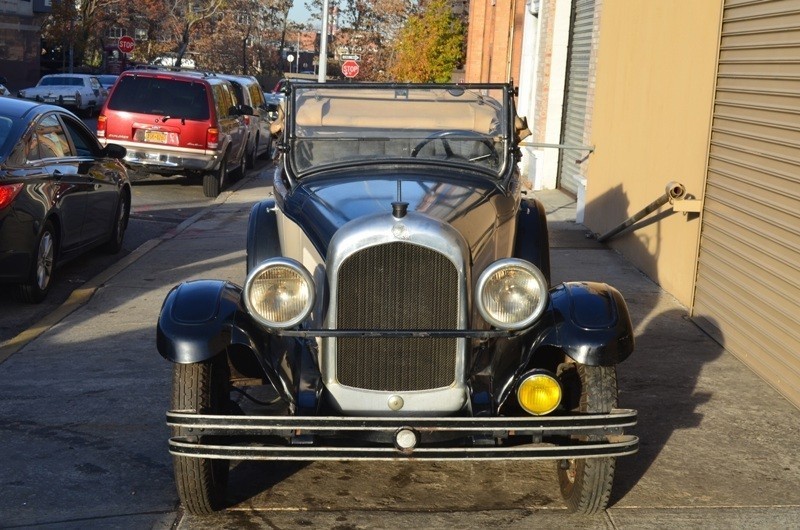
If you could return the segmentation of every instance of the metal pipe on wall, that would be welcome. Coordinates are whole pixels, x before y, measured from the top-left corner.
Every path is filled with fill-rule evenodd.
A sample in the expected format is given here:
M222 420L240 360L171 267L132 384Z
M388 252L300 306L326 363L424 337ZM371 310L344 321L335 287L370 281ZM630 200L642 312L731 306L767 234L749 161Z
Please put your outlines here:
M598 237L597 242L604 242L616 235L656 210L668 202L681 199L685 196L686 192L685 187L678 182L672 181L667 184L664 194L659 197L644 208L611 230Z

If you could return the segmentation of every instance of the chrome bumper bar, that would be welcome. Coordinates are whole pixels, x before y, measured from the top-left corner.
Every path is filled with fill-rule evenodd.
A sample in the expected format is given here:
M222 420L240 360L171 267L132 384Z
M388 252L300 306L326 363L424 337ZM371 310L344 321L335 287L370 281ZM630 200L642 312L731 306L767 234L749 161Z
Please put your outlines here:
M638 450L638 437L622 434L622 429L636 424L637 412L630 409L616 409L608 414L514 418L503 417L481 418L470 417L446 418L395 418L201 415L174 411L167 412L167 425L183 429L184 435L170 438L169 445L171 454L188 457L245 460L377 460L390 459L473 460L504 460L508 459L549 460L576 458L616 457L632 454ZM421 442L412 449L401 450L389 444L362 443L357 436L372 433L392 434L403 430L415 432ZM466 438L477 437L482 443L444 447L439 443L434 446L425 446L426 436L434 433L448 433ZM545 443L530 443L531 439L548 437ZM593 441L582 441L571 437L591 436ZM230 443L222 443L221 437L231 436ZM235 444L244 436L248 437L247 443ZM498 440L517 442L499 445ZM253 437L270 436L264 441ZM521 436L531 436L525 441Z

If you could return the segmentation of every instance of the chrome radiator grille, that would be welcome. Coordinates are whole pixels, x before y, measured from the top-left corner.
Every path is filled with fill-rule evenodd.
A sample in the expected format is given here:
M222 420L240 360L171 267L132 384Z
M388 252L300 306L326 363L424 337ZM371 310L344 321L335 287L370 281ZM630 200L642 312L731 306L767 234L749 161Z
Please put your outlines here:
M337 329L395 330L400 329L456 329L458 318L458 273L456 267L444 256L433 250L407 243L390 243L367 248L347 258L339 269L337 303ZM353 387L383 391L408 391L447 387L454 381L457 346L456 338L339 338L337 342L337 378L341 384Z

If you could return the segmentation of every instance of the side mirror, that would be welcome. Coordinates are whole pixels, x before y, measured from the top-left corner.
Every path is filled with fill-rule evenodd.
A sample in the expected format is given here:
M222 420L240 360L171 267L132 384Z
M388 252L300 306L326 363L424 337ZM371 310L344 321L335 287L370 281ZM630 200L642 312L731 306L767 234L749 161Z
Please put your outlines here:
M123 146L113 143L109 143L103 148L102 153L103 156L118 159L123 159L127 153L127 149Z
M230 115L254 115L254 111L251 106L242 104L237 106L232 107L229 112Z

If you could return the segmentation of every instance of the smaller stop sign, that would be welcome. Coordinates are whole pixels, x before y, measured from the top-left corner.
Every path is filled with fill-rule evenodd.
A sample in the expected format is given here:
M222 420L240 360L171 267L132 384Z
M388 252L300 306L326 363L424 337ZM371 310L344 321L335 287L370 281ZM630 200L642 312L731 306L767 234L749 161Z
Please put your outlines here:
M118 49L123 53L131 53L135 46L135 42L133 38L129 36L124 36L118 39Z
M343 62L341 69L344 76L348 78L354 78L359 72L359 67L358 63L354 60L349 59Z

